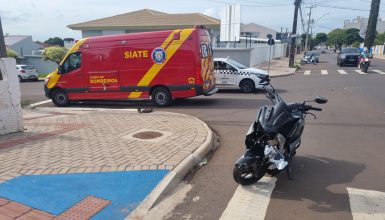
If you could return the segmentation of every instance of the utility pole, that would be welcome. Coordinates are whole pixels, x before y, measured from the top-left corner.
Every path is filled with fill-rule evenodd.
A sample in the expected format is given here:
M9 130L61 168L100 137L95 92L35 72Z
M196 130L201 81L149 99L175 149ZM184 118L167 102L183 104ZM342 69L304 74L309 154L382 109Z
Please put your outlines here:
M297 26L298 10L301 3L301 0L295 0L295 4L294 2L295 8L294 13L293 26L291 36L290 57L289 55L289 67L293 67L294 65L295 53L296 49L297 33L296 35L297 30Z
M364 43L365 47L366 47L369 49L373 46L375 37L377 22L379 12L380 4L380 0L372 0L370 13L368 23L367 30Z
M6 51L4 39L2 26L1 17L0 18L0 58L6 57L7 55L6 56ZM3 78L1 70L0 71L0 80L3 80Z
M308 49L308 44L309 32L311 20L311 14L313 6L310 6L309 9L310 9L309 16L307 24L308 24L307 27L306 35L305 46L305 53Z

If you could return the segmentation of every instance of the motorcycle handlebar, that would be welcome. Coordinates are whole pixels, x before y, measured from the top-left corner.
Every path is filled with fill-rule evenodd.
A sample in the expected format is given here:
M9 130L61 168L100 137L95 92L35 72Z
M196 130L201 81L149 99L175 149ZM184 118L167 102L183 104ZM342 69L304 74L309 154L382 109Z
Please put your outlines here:
M318 111L322 111L322 109L321 108L313 107L311 105L307 105L309 106L306 106L306 110L313 110Z

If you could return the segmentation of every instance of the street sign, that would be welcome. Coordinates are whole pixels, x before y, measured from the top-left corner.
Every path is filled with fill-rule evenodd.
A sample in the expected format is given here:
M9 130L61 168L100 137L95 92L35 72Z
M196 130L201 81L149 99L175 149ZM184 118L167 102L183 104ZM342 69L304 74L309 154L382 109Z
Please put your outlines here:
M271 37L267 42L267 44L271 46L274 45L275 42L273 38L272 40Z

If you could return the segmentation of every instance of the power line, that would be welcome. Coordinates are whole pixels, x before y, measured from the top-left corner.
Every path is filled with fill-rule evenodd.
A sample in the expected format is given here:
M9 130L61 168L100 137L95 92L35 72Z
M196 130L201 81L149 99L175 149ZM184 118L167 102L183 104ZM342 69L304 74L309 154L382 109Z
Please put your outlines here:
M366 12L371 10L365 9L351 8L347 7L332 5L325 5L318 3L304 2L310 5L314 5L320 7L329 8L340 9L345 10L360 11L364 11Z
M240 4L240 6L247 7L275 7L290 6L293 4L279 4L269 3L263 2L265 3L258 3L261 5L256 5L258 4L256 1L256 4ZM209 0L207 1L223 4L235 4L231 2L227 2L216 0Z

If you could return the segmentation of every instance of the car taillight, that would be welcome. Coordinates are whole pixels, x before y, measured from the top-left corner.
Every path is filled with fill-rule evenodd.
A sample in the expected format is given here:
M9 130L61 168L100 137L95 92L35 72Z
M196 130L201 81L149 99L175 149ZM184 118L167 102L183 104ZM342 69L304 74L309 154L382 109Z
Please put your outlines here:
M25 73L25 70L20 70L21 73Z

